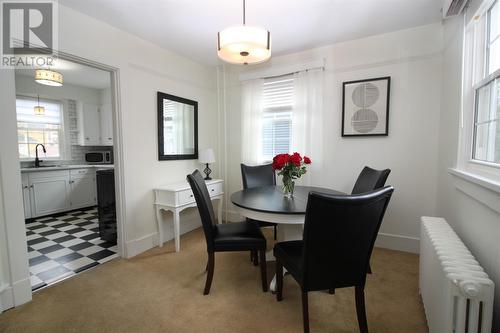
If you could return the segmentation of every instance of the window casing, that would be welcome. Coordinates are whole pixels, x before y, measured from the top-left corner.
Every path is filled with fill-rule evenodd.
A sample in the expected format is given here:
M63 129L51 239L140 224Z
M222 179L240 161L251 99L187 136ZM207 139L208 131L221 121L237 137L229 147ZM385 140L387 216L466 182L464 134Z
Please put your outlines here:
M35 148L37 144L43 144L47 150L45 155L40 148L38 156L47 159L55 159L59 160L64 158L64 137L63 114L63 108L61 103L55 101L40 99L39 105L45 107L45 115L34 115L34 107L39 104L35 98L25 97L18 97L16 100L17 123L19 156L21 160L31 160L35 158Z
M473 20L465 25L464 37L463 84L463 102L461 136L458 162L457 168L484 177L493 181L500 181L500 32L500 0L486 0L475 15Z
M294 84L292 75L276 78L268 79L263 83L262 98L262 146L261 159L265 161L271 160L276 154L285 153L290 153L292 148L292 125Z

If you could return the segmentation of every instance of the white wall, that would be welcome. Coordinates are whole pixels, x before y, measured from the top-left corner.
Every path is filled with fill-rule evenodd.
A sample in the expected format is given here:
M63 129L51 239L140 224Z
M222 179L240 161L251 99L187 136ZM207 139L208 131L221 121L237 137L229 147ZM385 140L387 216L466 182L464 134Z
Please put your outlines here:
M214 147L217 155L219 129L217 111L216 73L214 68L202 65L167 51L157 46L66 7L59 5L59 47L63 52L118 68L119 72L119 96L120 112L117 117L121 126L119 141L122 145L124 204L126 208L124 216L124 226L125 256L132 256L155 245L157 241L157 230L153 207L153 188L161 184L185 179L187 173L200 166L196 160L172 161L158 161L157 146L156 91L160 91L199 101L199 149ZM2 147L0 162L9 161L10 168L1 170L1 190L4 196L18 203L9 208L12 213L5 221L17 227L17 233L8 232L9 240L16 241L15 247L24 253L14 257L17 262L11 262L11 275L15 273L28 278L25 237L20 186L19 164L16 150L14 88L14 75L7 75L7 71L2 70L0 74L2 78L2 102L7 101L6 105L2 105L2 120L0 124L0 140ZM199 221L196 211L192 210L182 216L181 231L199 226ZM214 176L218 175L217 166L214 166ZM170 233L166 238L173 238Z
M494 316L495 320L493 332L500 332L500 244L499 240L500 234L500 214L459 190L455 186L455 178L448 173L448 168L455 167L457 163L458 135L460 123L462 52L462 43L463 23L462 18L454 18L446 21L444 32L444 41L445 47L443 57L443 93L440 125L439 152L438 187L437 215L445 217L478 260L496 285ZM491 191L492 196L496 195Z
M365 164L378 169L386 168L393 169L387 183L395 186L395 193L392 199L379 236L379 246L418 252L419 216L435 214L436 208L436 194L438 147L436 143L438 139L441 81L442 28L439 23L332 45L284 56L273 57L270 63L257 67L259 71L322 58L326 59L325 74L326 78L323 140L318 139L318 143L324 146L325 161L323 173L324 181L319 185L350 192L357 176ZM389 123L389 137L341 138L341 122L342 82L391 75L390 125ZM228 145L228 164L227 168L228 194L242 188L239 167L241 151L240 87L237 70L230 66L222 68L222 77L226 82L226 108ZM235 218L233 207L229 204L229 215Z
M60 30L59 44L62 51L119 68L120 82L120 97L122 131L125 202L126 211L125 220L125 237L127 256L134 255L154 245L157 238L157 228L155 222L153 206L153 188L157 185L185 179L186 174L199 166L196 160L173 161L158 161L157 148L156 92L160 91L199 101L199 149L210 147L217 149L218 133L215 70L174 54L154 45L66 7L60 6L59 20ZM194 226L198 222L195 218L190 225L188 216L182 226Z

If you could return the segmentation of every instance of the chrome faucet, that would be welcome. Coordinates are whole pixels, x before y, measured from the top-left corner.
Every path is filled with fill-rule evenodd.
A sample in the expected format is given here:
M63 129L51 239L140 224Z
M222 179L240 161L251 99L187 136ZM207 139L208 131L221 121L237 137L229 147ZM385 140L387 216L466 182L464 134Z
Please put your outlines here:
M35 147L35 155L36 153L35 162L35 167L40 167L40 162L42 162L43 161L38 158L38 147L41 146L45 155L46 153L46 149L44 145L42 144L37 144Z

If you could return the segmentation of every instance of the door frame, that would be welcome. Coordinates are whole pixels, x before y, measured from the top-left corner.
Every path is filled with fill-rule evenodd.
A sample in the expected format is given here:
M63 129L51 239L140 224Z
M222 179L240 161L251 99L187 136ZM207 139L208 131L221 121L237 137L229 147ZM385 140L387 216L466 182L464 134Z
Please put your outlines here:
M5 254L0 256L0 313L11 307L15 307L30 301L32 298L27 251L27 244L21 183L20 163L16 147L11 146L14 142L17 143L16 127L3 132L0 136L0 147L2 151L0 159L0 247L5 242ZM109 72L111 80L114 167L117 225L117 254L121 257L125 256L125 223L124 162L122 124L122 118L120 100L120 72L118 68L63 52L54 51L55 57ZM10 86L2 92L0 106L3 120L13 125L16 120L15 107L16 91L14 69L2 69L1 83Z

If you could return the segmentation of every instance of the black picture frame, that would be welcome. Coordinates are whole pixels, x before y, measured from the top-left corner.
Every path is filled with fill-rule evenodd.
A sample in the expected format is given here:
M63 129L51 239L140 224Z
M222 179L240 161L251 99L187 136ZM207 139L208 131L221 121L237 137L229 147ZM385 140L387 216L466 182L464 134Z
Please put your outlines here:
M342 91L342 124L341 137L360 137L383 136L389 136L389 118L390 100L390 96L391 76L384 76L386 77L381 77L359 80L343 82ZM362 132L356 133L346 133L346 87L350 85L362 84L365 83L376 82L378 81L386 81L386 89L387 91L385 95L383 95L385 98L385 107L379 109L378 112L385 111L385 131L378 133L369 133L371 132L363 133ZM377 113L376 111L373 112Z
M158 158L160 161L165 160L177 160L198 159L198 102L193 100L157 91L157 111L158 133ZM164 117L163 102L164 99L166 99L185 104L192 105L194 110L194 117L193 115L194 122L193 126L194 126L194 154L182 154L168 155L164 154L164 134L163 121Z

